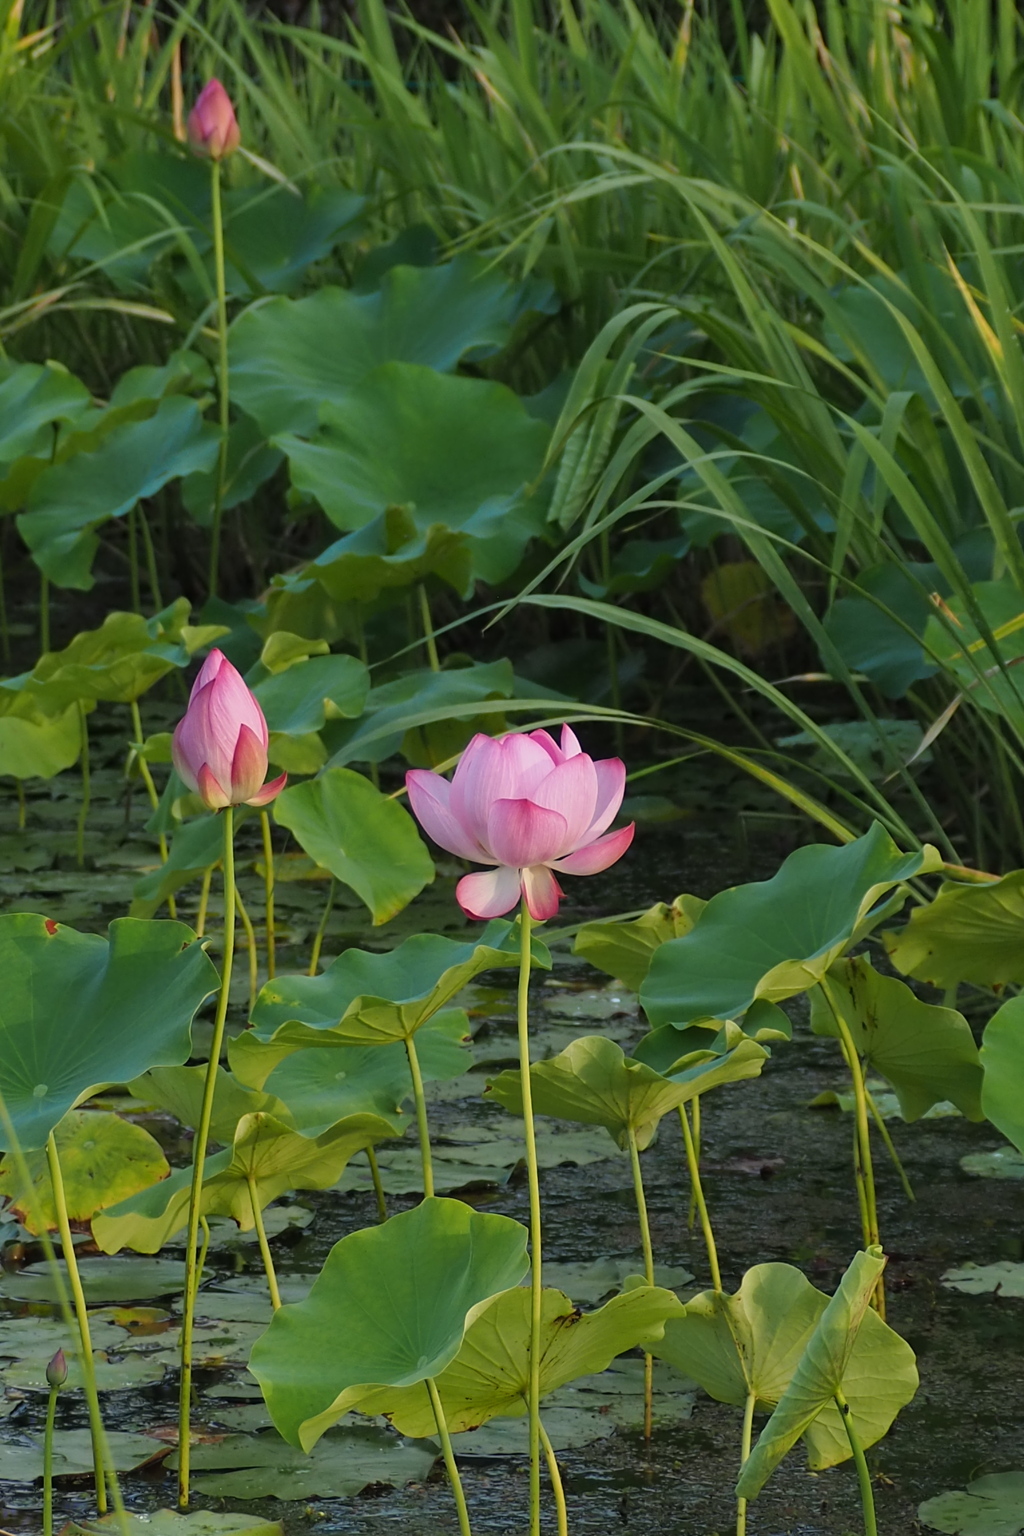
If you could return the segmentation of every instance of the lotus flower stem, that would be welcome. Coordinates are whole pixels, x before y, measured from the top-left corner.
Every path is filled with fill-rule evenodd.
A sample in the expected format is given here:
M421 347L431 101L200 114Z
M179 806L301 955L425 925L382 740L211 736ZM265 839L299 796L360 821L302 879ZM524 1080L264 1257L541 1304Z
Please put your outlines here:
M336 879L332 876L327 899L322 917L314 941L308 973L312 977L317 974L322 946L334 902L336 890Z
M540 1437L546 1459L556 1507L558 1536L568 1536L568 1520L564 1489L554 1449L542 1420L540 1426Z
M217 865L210 865L204 873L201 888L199 905L197 911L195 930L198 938L204 936L208 905L213 873Z
M520 966L517 1005L519 1051L530 1209L531 1287L531 1316L529 1405L530 1469L530 1536L540 1536L540 1379L542 1312L542 1239L539 1177L532 1103L532 1085L530 1071L529 1010L532 920L528 904L524 898L520 910Z
M857 1472L864 1520L865 1536L877 1536L877 1525L871 1478L862 1446L853 1423L850 1407L840 1388L835 1393L835 1400L843 1419Z
M634 1127L628 1124L627 1131L635 1194L640 1230L646 1281L649 1286L654 1286L654 1263L648 1213L639 1154ZM653 1355L645 1352L644 1433L645 1439L650 1440L652 1432L653 1404Z
M254 928L236 883L235 890L235 904L245 932L249 964L249 981L250 985L249 1008L251 1013L254 1006L258 990L258 952Z
M84 703L80 699L78 706L81 742L81 760L82 800L77 820L76 843L77 864L80 869L84 866L84 848L85 828L90 806L91 791L89 736L88 732L87 715Z
M275 890L275 878L274 855L269 817L267 810L260 810L260 817L265 869L264 879L265 893L265 912L267 975L268 980L274 978L276 970L276 944L274 894Z
M864 1247L880 1246L880 1239L870 1135L868 1096L859 1053L845 1016L834 998L829 981L826 976L820 983L822 993L833 1016L841 1048L851 1075L855 1104L855 1174L861 1211ZM872 1303L884 1321L885 1315L884 1286L880 1275Z
M423 631L429 666L433 672L439 672L441 668L427 592L424 583L419 583L418 588L419 602Z
M388 1218L386 1199L379 1167L374 1148L368 1145L365 1150L367 1155L377 1206L379 1223L383 1224Z
M218 380L220 439L211 529L210 561L208 590L211 597L217 596L221 524L226 483L229 418L229 380L227 307L221 190L221 163L218 157L211 157L211 211L214 257L219 357Z
M265 1271L273 1310L277 1311L281 1305L280 1289L263 1219L255 1176L251 1172L246 1175L253 1217Z
M184 1311L181 1336L181 1364L179 1414L179 1506L186 1509L189 1502L190 1425L192 1361L192 1339L194 1323L197 1256L196 1248L199 1227L200 1201L218 1066L222 1050L234 954L235 932L235 883L233 837L233 807L229 805L223 810L224 842L223 862L224 878L224 945L221 980L199 1123L193 1145L193 1166L186 1243L186 1273L184 1289Z
M745 1404L741 1444L741 1470L750 1455L752 1438L753 1416L756 1403L756 1393L749 1392ZM737 1511L736 1536L746 1536L747 1524L747 1499L742 1497L737 1499Z
M60 1237L80 1335L82 1372L88 1406L98 1510L102 1514L106 1509L104 1434L97 1390L90 1328L86 1300L74 1248L61 1169L54 1133L47 1138L46 1153Z
M718 1292L723 1291L716 1245L701 1181L698 1157L685 1104L681 1104L678 1110L683 1134L692 1195L696 1201L706 1248L713 1288Z
M868 1106L899 1177L908 1201L912 1203L916 1203L916 1195L876 1102L870 1091L866 1089Z
M143 503L139 502L137 510L145 549L147 572L153 606L157 612L163 608L162 592L158 572L155 550Z
M201 1214L199 1220L199 1225L203 1235L196 1267L193 1289L193 1294L197 1295L201 1285L211 1238L211 1231L207 1217Z
M434 1183L427 1111L423 1081L418 1059L418 1055L412 1035L407 1035L405 1041L413 1089L422 1162L424 1196L431 1197L434 1193Z
M434 1378L426 1377L425 1381L434 1414L443 1455L450 1482L458 1516L460 1536L472 1536L467 1505L464 1492L453 1449L442 1402Z
M134 739L134 754L138 759L140 773L153 811L159 809L159 796L148 763L142 753L144 735L139 705L137 700L131 700L130 706ZM158 844L162 863L166 863L169 855L166 836L162 831L158 833ZM175 897L170 894L167 899L169 916L173 919L177 917Z
M128 534L130 578L130 584L132 611L136 613L141 613L141 598L139 576L138 537L136 508L132 507L127 516Z
M53 1536L53 1440L57 1399L60 1389L60 1383L55 1380L50 1383L44 1434L43 1463L43 1536Z
M701 1117L700 1096L696 1095L691 1102L692 1129L697 1163L699 1164L701 1153ZM697 1217L697 1205L695 1191L691 1188L690 1202L688 1217L688 1230L692 1231Z

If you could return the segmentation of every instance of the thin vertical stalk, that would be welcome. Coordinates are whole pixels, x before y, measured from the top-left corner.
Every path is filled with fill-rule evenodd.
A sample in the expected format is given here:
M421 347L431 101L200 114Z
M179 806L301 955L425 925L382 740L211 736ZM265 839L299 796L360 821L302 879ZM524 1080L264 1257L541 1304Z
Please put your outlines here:
M196 1266L193 1287L193 1296L197 1295L202 1281L211 1238L211 1230L207 1216L200 1214L199 1225L203 1235Z
M864 1520L865 1536L878 1536L876 1517L871 1479L864 1452L852 1421L850 1406L839 1388L835 1394L835 1400L843 1419L857 1473Z
M84 867L85 837L85 828L90 807L91 795L90 753L86 708L83 701L79 700L78 705L81 745L82 802L77 820L76 837L76 856L77 864L80 869Z
M880 1245L880 1239L872 1155L870 1141L870 1127L866 1085L858 1050L846 1020L832 993L828 978L824 977L820 984L838 1031L841 1046L851 1077L854 1090L857 1146L856 1173L859 1185L863 1190L862 1222L865 1247ZM873 1302L883 1320L885 1315L884 1289L880 1278Z
M529 1358L530 1536L540 1536L540 1371L542 1304L542 1243L540 1190L532 1100L532 1082L530 1072L529 1011L532 918L525 899L520 907L520 969L517 1000L518 1039L528 1177L530 1212L531 1278L531 1329Z
M237 911L242 923L246 938L249 966L249 986L250 990L249 1005L250 1013L254 1007L258 990L258 951L254 928L236 883L235 892L235 900Z
M330 883L328 895L321 921L315 936L308 973L311 976L315 976L318 969L321 951L329 918L333 907L336 889L336 878L332 876Z
M756 1394L752 1391L746 1396L741 1443L741 1471L750 1455L751 1449L753 1417L756 1401ZM746 1536L747 1526L747 1499L740 1497L737 1502L736 1536Z
M193 1168L186 1242L186 1275L184 1289L184 1312L181 1337L181 1368L179 1414L179 1506L186 1509L189 1502L190 1470L190 1423L193 1331L195 1307L196 1247L199 1223L199 1209L217 1073L223 1042L228 1005L235 944L235 884L233 834L233 808L229 806L223 811L224 825L224 945L221 981L199 1123L193 1145Z
M262 808L260 815L265 871L264 877L267 972L268 979L273 979L276 971L276 947L274 895L275 885L274 853L268 812Z
M55 1417L59 1385L54 1384L49 1386L49 1392L44 1434L43 1491L43 1536L53 1536L53 1444Z
M41 572L40 577L40 648L43 655L50 651L50 608L49 581L47 576Z
M58 1227L80 1336L82 1371L88 1407L98 1510L102 1515L107 1509L105 1478L104 1433L97 1390L90 1328L86 1300L74 1248L61 1169L54 1133L50 1132L46 1146L47 1163L53 1192Z
M684 1139L688 1169L693 1195L695 1199L705 1242L713 1287L718 1292L723 1291L716 1244L704 1195L695 1145L685 1103L677 1107Z
M144 735L139 704L137 700L131 700L130 707L134 740L134 755L138 762L140 771L151 807L154 812L159 809L159 796L147 761L143 754ZM166 836L161 830L158 834L158 844L162 863L166 863L169 856L169 851ZM177 915L175 897L171 895L167 897L169 915L173 919Z
M374 1148L368 1145L365 1150L367 1155L377 1207L379 1223L383 1224L388 1218L386 1199L381 1178L380 1171Z
M639 1154L634 1127L630 1123L627 1127L628 1143L632 1169L635 1197L639 1221L646 1280L649 1287L654 1285L654 1269L653 1250ZM644 1435L647 1440L651 1439L653 1414L653 1355L645 1353L644 1426Z
M916 1195L876 1102L870 1091L866 1089L868 1105L870 1111L896 1170L907 1198L912 1203L916 1202Z
M696 1160L699 1167L701 1153L701 1115L700 1096L696 1095L690 1102L691 1121ZM697 1217L697 1207L695 1189L691 1186L691 1191L688 1218L688 1230L692 1231Z
M141 601L139 569L137 515L135 506L129 511L127 520L128 528L131 603L133 612L141 614Z
M438 673L441 669L432 618L426 588L421 582L418 586L418 597L428 662L431 670Z
M557 1536L568 1536L568 1527L567 1510L564 1489L554 1449L542 1420L540 1426L540 1437L546 1460L556 1506L557 1526Z
M273 1311L278 1310L282 1306L278 1282L260 1205L255 1177L250 1172L247 1176L247 1183L255 1228L266 1275Z
M405 1041L412 1082L422 1163L424 1195L430 1198L434 1193L434 1183L427 1111L423 1081L413 1036L407 1035Z
M141 528L146 558L147 574L154 610L159 611L163 608L162 593L152 535L142 501L138 506L139 524Z
M210 561L208 589L210 597L217 596L218 584L221 528L227 472L229 413L229 379L226 288L221 191L221 163L215 157L211 162L211 208L215 274L219 358L218 382L220 439L211 530Z
M201 886L199 906L197 912L195 932L199 938L204 936L212 878L214 870L217 866L211 865L204 873Z
M460 1536L472 1536L465 1496L453 1449L442 1402L434 1378L426 1377L425 1382L431 1403L458 1516Z

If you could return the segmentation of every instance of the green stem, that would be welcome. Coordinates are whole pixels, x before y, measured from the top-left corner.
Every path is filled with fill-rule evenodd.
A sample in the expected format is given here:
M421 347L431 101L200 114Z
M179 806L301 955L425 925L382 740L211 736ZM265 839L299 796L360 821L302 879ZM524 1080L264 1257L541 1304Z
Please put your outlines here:
M212 878L215 866L211 865L204 873L201 886L200 899L197 913L195 930L198 938L204 935Z
M128 515L128 534L131 602L133 612L141 614L141 601L139 572L137 518L136 508L132 507Z
M434 1415L446 1467L456 1506L459 1524L460 1536L472 1536L465 1496L452 1445L442 1402L434 1379L428 1376L425 1381Z
M138 512L145 550L148 581L151 589L152 602L156 611L160 611L163 607L162 595L157 568L156 555L151 532L142 502L138 506Z
M235 900L237 911L242 923L246 938L249 967L249 1009L251 1014L254 1007L258 990L258 952L254 928L236 883L235 892Z
M80 1335L82 1370L88 1406L98 1509L101 1514L106 1510L105 1466L103 1450L104 1434L97 1390L90 1328L86 1300L74 1248L61 1169L54 1133L47 1138L46 1153L60 1237Z
M388 1218L386 1199L381 1178L379 1166L373 1146L368 1146L366 1150L376 1201L379 1221L382 1225Z
M43 1492L43 1536L53 1536L53 1444L55 1416L59 1386L50 1386L44 1434Z
M861 1207L864 1247L880 1245L880 1240L870 1136L870 1126L866 1084L858 1050L847 1021L833 994L827 976L820 983L822 992L835 1022L841 1047L851 1076L855 1103L855 1176L864 1196ZM880 1277L874 1296L874 1305L884 1321L885 1315L884 1287Z
M722 1292L722 1284L716 1244L704 1195L695 1145L685 1104L679 1106L679 1115L684 1139L688 1169L692 1192L695 1199L705 1242L713 1286L716 1291Z
M887 1127L874 1098L870 1091L866 1089L868 1106L900 1179L903 1188L908 1200L913 1203L917 1201L914 1191Z
M252 1173L247 1173L247 1181L253 1218L265 1271L273 1310L278 1310L282 1304L276 1273L263 1219L255 1177Z
M434 629L425 584L419 583L418 591L420 610L427 655L430 668L434 673L441 670Z
M701 1117L700 1096L696 1095L689 1104L692 1117L692 1131L695 1149L695 1155L698 1166L700 1161L701 1153ZM690 1201L688 1215L688 1230L692 1231L697 1215L697 1206L695 1189L691 1187Z
M202 1281L211 1238L211 1231L207 1217L201 1214L199 1220L199 1225L203 1235L196 1266L193 1285L193 1296L198 1294Z
M753 1417L756 1401L756 1394L750 1391L746 1397L741 1444L741 1470L750 1456L751 1448ZM737 1498L737 1509L736 1536L746 1536L747 1524L747 1499Z
M853 1424L851 1410L840 1388L835 1391L835 1400L843 1419L857 1473L864 1520L865 1536L877 1536L877 1526L871 1478L862 1446Z
M84 868L84 851L85 827L90 807L91 793L90 754L87 715L84 703L79 700L78 707L80 727L81 749L82 800L77 822L76 848L78 868Z
M322 947L328 922L334 903L336 888L336 878L332 876L330 883L328 895L323 914L314 941L308 973L311 976L316 976Z
M530 1536L540 1536L540 1373L542 1306L542 1244L540 1190L532 1100L532 1082L530 1070L529 1011L532 917L524 899L520 911L521 954L517 1004L518 1035L530 1211L531 1279L531 1314L529 1404L530 1488Z
M200 1202L218 1067L222 1049L228 1005L235 944L235 887L233 833L233 807L224 809L224 948L221 980L199 1123L193 1145L193 1166L186 1243L186 1276L184 1290L184 1311L181 1339L181 1368L179 1414L179 1506L186 1509L189 1503L192 1346L195 1305L196 1246L199 1226Z
M265 869L264 879L267 970L268 979L274 979L276 968L276 946L274 898L275 882L274 856L269 816L265 809L260 811L261 827Z
M412 1035L407 1035L405 1041L412 1082L421 1153L424 1191L425 1196L432 1197L434 1193L434 1185L427 1110L423 1081L418 1060L418 1056Z
M47 576L41 572L40 579L40 648L43 655L50 651L50 610L49 581Z
M153 812L159 809L159 796L148 763L142 753L144 739L140 708L137 700L131 700L130 707L134 739L133 754L138 760L140 772ZM164 832L159 832L158 837L159 849L162 863L166 863L169 856L167 840ZM175 897L171 894L167 899L169 916L173 919L177 917Z
M654 1285L654 1262L648 1215L639 1154L634 1127L630 1123L627 1127L628 1143L632 1169L635 1198L637 1207L645 1269L645 1277L649 1287ZM653 1414L653 1357L647 1352L645 1358L644 1435L647 1440L651 1439Z
M564 1489L554 1449L542 1420L540 1426L540 1437L546 1460L556 1506L557 1524L557 1536L568 1536L568 1520Z
M219 359L218 377L220 440L211 531L209 596L217 596L221 525L227 474L228 430L229 426L229 378L227 308L221 191L221 167L219 159L211 159L211 204L215 273Z

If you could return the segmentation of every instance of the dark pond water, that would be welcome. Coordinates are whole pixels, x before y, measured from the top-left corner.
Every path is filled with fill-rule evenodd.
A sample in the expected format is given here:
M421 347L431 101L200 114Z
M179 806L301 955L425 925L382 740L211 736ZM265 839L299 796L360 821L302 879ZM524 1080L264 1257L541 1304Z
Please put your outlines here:
M889 1125L918 1197L910 1205L881 1149L876 1153L883 1238L889 1255L889 1321L911 1342L920 1360L921 1392L870 1456L882 1533L903 1536L920 1529L915 1512L919 1501L985 1472L1024 1466L1024 1302L995 1296L962 1296L940 1284L945 1269L968 1260L982 1263L1024 1257L1024 1189L1018 1181L971 1178L959 1165L964 1153L993 1149L1001 1140L990 1127L946 1118ZM776 1051L761 1078L708 1096L703 1118L706 1185L728 1289L755 1263L776 1259L798 1264L821 1289L831 1291L860 1241L851 1171L849 1116L806 1107L821 1090L846 1086L835 1046L812 1038L797 1014L797 1038ZM699 1395L689 1419L658 1430L648 1447L637 1433L621 1431L581 1449L560 1453L575 1536L725 1536L733 1531L739 1415ZM787 823L744 838L732 814L647 827L615 875L574 884L566 922L634 908L687 889L706 897L729 883L772 874L786 848ZM542 1173L547 1259L565 1261L638 1256L639 1240L627 1161L616 1158ZM197 1499L199 1506L255 1511L281 1521L290 1536L311 1530L355 1536L440 1536L458 1530L449 1493L436 1469L425 1481L402 1488L373 1487L357 1497L290 1502ZM29 907L91 927L124 910L132 832L112 798L95 820L91 887L51 864L32 874L7 865L2 889L7 910ZM855 1480L849 1465L812 1475L797 1450L788 1458L749 1513L749 1536L843 1536L862 1530ZM685 1162L677 1127L668 1120L644 1163L656 1258L694 1273L694 1290L710 1282L699 1231L688 1230ZM522 1458L468 1459L463 1471L475 1533L514 1536L526 1531L527 1478ZM316 1269L337 1238L375 1219L368 1195L332 1192L299 1197L315 1214L311 1225L274 1242L281 1276ZM607 982L561 950L553 977L537 981L533 1002L538 1031L548 1027L552 1000L577 1018L563 1040L603 1029L584 995ZM169 1375L159 1387L104 1395L110 1428L168 1427L175 1418L174 1380ZM478 999L478 1036L495 1060L514 1033L507 974ZM443 1095L430 1110L436 1134L509 1123L494 1103ZM300 965L319 912L323 889L281 902L286 964ZM128 1506L141 1512L174 1504L174 1475L158 1468L123 1479ZM38 1486L0 1483L6 1530L24 1534L40 1530ZM474 1204L526 1221L526 1188L515 1181L474 1196ZM430 896L421 926L458 926L448 879ZM39 1427L45 1399L30 1393L2 1428L7 1438ZM90 1506L88 1484L64 1483L57 1505L63 1518L85 1514ZM358 931L358 914L343 906L329 932L327 956ZM61 1398L59 1423L68 1428L87 1423L79 1393ZM40 836L75 807L50 810L40 802L33 825ZM613 1022L623 1040L643 1032L628 1012ZM254 1271L254 1247L226 1260ZM202 1372L200 1389L225 1376ZM9 827L0 854L13 846Z

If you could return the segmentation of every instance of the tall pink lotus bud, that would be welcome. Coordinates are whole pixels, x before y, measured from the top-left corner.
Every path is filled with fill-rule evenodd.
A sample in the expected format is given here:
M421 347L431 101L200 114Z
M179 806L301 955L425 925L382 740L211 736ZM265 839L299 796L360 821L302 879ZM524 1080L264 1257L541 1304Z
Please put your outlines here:
M560 745L544 730L496 739L478 733L469 743L450 782L439 774L424 770L410 770L406 778L411 807L426 832L438 845L463 858L496 867L464 876L455 892L461 908L471 917L487 920L508 913L523 897L532 916L539 921L556 916L562 892L553 872L587 876L605 870L625 853L633 839L634 824L603 836L622 803L626 769L620 758L595 761L583 752L573 730L564 725Z
M287 774L264 784L268 763L268 729L261 707L231 662L216 648L207 657L193 685L187 710L175 729L172 744L172 760L181 779L212 811L243 803L265 807L286 786Z
M48 1386L52 1389L59 1389L67 1380L68 1370L65 1356L63 1350L59 1348L47 1364L45 1373Z
M219 161L237 150L242 138L231 100L226 90L217 78L212 78L202 90L187 120L187 130L190 146L197 153Z

